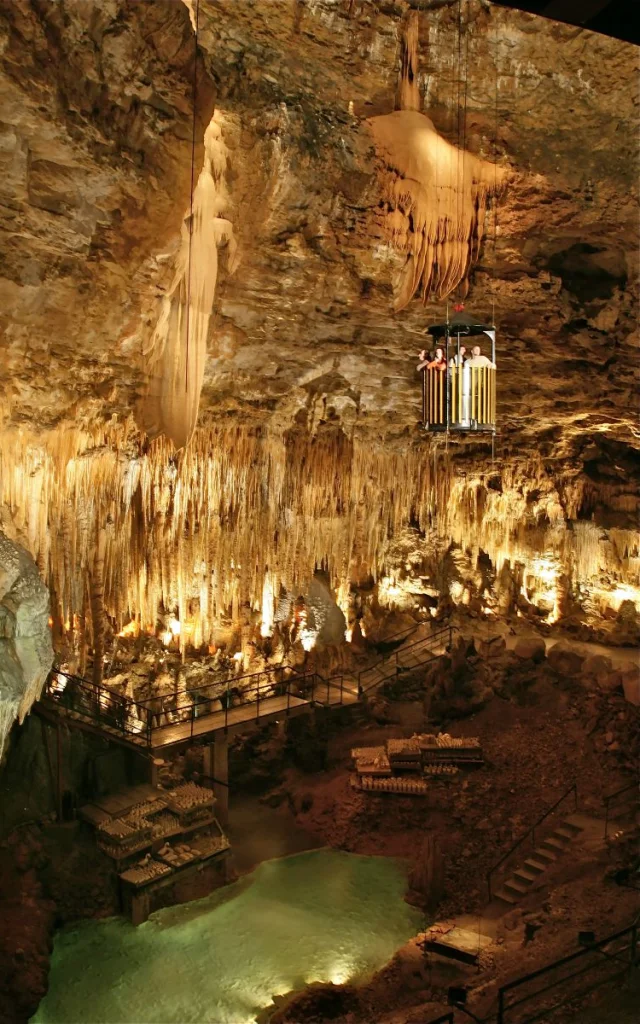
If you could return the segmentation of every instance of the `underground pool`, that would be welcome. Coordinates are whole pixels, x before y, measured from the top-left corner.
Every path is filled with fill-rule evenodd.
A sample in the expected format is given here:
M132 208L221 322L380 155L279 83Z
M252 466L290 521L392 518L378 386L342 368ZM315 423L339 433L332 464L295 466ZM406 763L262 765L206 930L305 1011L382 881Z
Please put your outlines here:
M362 977L382 966L423 923L422 915L402 900L407 878L402 864L387 858L361 856L329 850L320 850L262 863L253 873L199 901L157 912L138 929L120 918L84 922L58 933L52 954L49 991L32 1019L32 1024L173 1024L250 1024L275 997L315 981L341 982Z

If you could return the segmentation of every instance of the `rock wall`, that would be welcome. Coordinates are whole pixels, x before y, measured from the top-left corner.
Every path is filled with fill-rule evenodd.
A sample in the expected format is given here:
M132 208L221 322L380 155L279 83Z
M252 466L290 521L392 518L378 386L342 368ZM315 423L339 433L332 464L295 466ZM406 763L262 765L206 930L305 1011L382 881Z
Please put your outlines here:
M16 719L22 722L33 704L38 699L53 661L53 652L49 623L49 592L39 575L35 564L27 552L0 533L0 761L9 730Z
M274 599L324 561L338 590L368 573L384 582L382 592L436 593L469 605L488 592L492 614L531 601L549 621L571 612L572 601L591 618L600 616L602 591L615 614L623 599L638 600L640 563L635 532L640 504L640 467L634 399L637 388L637 127L636 47L476 0L419 9L419 94L423 109L446 142L508 172L509 190L487 213L485 243L471 279L467 308L496 321L498 332L498 433L495 456L482 440L452 437L447 452L417 429L421 397L414 364L426 323L446 315L446 304L413 302L399 315L392 314L401 260L388 244L378 167L366 121L394 109L400 34L413 3L352 0L200 2L197 46L187 5L166 0L150 3L17 0L0 10L0 300L0 516L12 521L52 586L55 623L80 628L96 534L106 535L105 609L117 631L133 616L151 626L160 601L206 641L216 614L236 616L242 602L261 603L267 570ZM208 334L198 429L184 458L136 433L127 419L145 387L144 353L169 293L189 191L194 107L196 169L202 165L202 141L215 106L230 154L229 203L243 271L231 278L221 266Z

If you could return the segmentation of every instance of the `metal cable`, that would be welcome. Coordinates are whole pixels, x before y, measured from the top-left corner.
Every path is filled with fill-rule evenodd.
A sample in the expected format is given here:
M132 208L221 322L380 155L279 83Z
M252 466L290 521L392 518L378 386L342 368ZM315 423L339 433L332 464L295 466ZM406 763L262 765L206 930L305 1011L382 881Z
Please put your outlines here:
M193 95L192 139L191 158L190 204L187 280L186 309L186 335L185 380L185 393L188 393L190 322L191 294L192 241L193 231L193 206L195 167L196 121L197 79L198 36L199 18L199 8L200 0L196 0L195 13L194 46Z

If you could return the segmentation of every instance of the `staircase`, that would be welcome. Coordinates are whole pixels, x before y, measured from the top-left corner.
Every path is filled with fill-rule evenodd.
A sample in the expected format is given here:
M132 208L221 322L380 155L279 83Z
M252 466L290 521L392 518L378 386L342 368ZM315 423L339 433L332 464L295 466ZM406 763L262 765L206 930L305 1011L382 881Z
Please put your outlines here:
M359 693L363 695L378 689L386 682L398 677L402 671L410 671L428 663L446 650L451 645L454 626L445 626L408 644L404 644L372 666L360 672L358 676Z
M569 849L574 839L584 831L585 826L576 814L564 818L561 822L533 851L520 868L513 872L494 895L495 899L511 906L517 904L533 888L540 882L544 882L544 875Z

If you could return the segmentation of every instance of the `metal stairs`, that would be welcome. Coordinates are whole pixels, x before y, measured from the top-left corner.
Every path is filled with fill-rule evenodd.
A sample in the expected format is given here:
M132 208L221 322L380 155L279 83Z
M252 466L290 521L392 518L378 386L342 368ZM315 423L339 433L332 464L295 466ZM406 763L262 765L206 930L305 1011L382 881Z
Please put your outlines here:
M494 895L495 899L511 906L516 904L543 879L545 872L557 862L568 850L575 838L581 834L585 828L576 815L570 815L564 819L544 840L537 845L521 867L511 873L500 889Z

